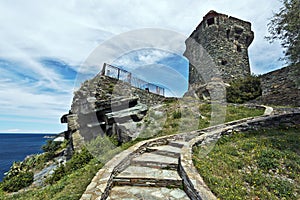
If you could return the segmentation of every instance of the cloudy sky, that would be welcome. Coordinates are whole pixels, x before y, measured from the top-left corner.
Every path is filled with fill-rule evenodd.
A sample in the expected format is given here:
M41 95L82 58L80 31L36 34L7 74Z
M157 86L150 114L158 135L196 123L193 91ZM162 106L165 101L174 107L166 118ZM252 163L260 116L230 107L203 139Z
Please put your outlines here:
M285 64L277 60L282 56L282 48L276 43L271 45L264 38L267 34L267 24L270 18L281 6L279 1L275 0L176 0L153 0L149 1L133 0L42 0L14 0L6 1L2 0L0 4L0 103L0 132L50 132L57 133L66 129L66 125L60 125L60 116L68 112L72 99L73 90L80 82L82 78L95 75L104 62L112 63L132 71L140 77L164 86L168 88L171 94L180 96L186 88L187 62L182 56L184 49L184 39L188 37L209 10L215 10L251 22L256 37L249 49L249 53L252 73L261 74L281 67Z

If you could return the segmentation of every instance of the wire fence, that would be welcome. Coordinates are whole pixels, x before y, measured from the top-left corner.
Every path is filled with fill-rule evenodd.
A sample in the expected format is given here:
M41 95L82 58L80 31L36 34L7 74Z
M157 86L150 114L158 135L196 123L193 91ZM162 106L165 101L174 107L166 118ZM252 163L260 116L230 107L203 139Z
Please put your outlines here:
M101 75L103 75L120 80L126 82L135 87L138 88L145 90L152 93L164 96L165 94L165 90L164 88L151 83L147 82L143 80L133 76L132 73L114 66L104 63L101 73Z

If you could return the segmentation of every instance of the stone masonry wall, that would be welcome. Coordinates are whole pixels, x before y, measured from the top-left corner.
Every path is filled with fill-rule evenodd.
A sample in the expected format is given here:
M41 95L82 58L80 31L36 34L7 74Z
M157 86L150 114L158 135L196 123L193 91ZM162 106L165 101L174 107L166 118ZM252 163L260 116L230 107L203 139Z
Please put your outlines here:
M260 77L261 81L262 89L262 96L257 99L257 103L276 105L281 105L300 106L300 65L286 67L278 70L273 71L263 75Z
M250 71L248 55L248 47L253 40L254 34L251 30L251 23L213 11L210 11L207 15L203 17L203 21L198 26L186 41L186 50L184 54L190 61L189 74L189 85L196 83L207 83L212 78L218 76L228 83L231 80L238 77L249 75ZM216 70L212 70L211 67L216 67ZM206 58L210 56L211 59Z
M291 112L293 113L282 114L280 115L266 116L244 119L212 127L197 131L193 134L198 136L189 141L189 145L185 145L182 150L181 153L179 165L179 173L183 180L185 190L191 199L217 199L205 183L201 176L197 171L195 167L192 162L193 147L195 146L204 145L209 146L209 144L214 144L220 137L224 137L233 133L234 132L242 132L250 130L257 130L265 128L286 127L299 127L300 121L300 112L295 112L297 113Z

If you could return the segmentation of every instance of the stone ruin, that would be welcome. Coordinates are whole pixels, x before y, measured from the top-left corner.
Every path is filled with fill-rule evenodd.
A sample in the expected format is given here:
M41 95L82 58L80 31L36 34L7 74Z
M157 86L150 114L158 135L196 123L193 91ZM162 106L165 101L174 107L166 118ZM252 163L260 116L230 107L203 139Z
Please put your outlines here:
M104 64L103 71L98 74L95 78L86 81L79 90L75 92L71 110L69 114L64 115L61 119L61 123L68 123L68 129L65 133L65 137L75 143L74 147L79 146L85 140L89 140L99 135L117 135L119 142L125 142L135 138L137 131L132 126L143 119L146 114L149 107L164 101L164 90L152 84L148 84L138 79L134 79L129 72L117 69L115 77L110 75L115 69L113 66ZM189 59L189 88L184 96L195 96L201 99L222 100L226 99L226 88L232 80L250 75L250 70L248 54L248 48L254 38L254 34L251 28L251 23L226 15L218 13L214 11L210 11L203 18L201 22L186 41L186 50L183 55ZM284 105L280 99L282 96L286 96L285 103L290 103L297 106L299 105L299 69L297 65L294 68L284 69L271 72L266 75L261 76L263 95L257 102ZM281 76L277 75L283 71L287 73ZM284 88L283 92L280 90L280 86Z
M250 75L250 70L248 54L248 48L254 38L254 34L251 28L251 23L223 14L218 13L214 11L209 11L203 18L201 22L186 41L186 50L184 55L189 61L189 91L194 90L201 90L200 95L205 93L206 88L208 84L215 81L220 82L228 83L236 78L243 77Z

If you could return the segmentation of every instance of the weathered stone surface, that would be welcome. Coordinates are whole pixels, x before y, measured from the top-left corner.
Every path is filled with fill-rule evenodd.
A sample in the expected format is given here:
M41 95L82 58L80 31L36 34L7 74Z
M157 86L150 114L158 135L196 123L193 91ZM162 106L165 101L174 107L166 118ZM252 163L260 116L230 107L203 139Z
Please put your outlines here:
M77 131L75 130L79 129L79 125L77 121L78 119L78 115L74 114L71 114L67 116L68 128L68 130L73 131Z
M84 139L80 134L78 130L76 131L72 134L72 140L73 146L75 151L79 150L81 146L82 147L83 146L85 142Z
M276 70L263 75L260 77L261 81L262 89L262 96L257 99L256 102L259 103L273 105L281 105L300 106L300 65L294 65L296 66L291 66Z
M121 200L119 199L126 200L142 200L140 199L147 200L167 200L165 199L174 200L189 200L188 196L186 195L184 191L177 188L177 189L160 188L148 187L131 187L128 186L124 187L114 187L111 192L110 196L106 199L111 200Z
M195 84L204 84L209 82L214 78L218 78L228 83L231 80L239 77L243 77L249 75L250 71L247 47L251 44L255 34L251 30L251 23L213 11L211 11L204 16L202 21L186 41L186 50L184 54L189 60L190 65L189 70L189 88Z
M133 118L137 120L138 121L140 121L146 113L148 109L148 108L146 105L142 104L138 104L133 107L126 108L122 110L115 111L105 114L106 118L107 116L108 121L112 120L116 121L120 123L122 121L126 122L129 119Z
M169 168L176 169L178 165L178 158L169 157L155 154L149 153L145 153L140 156L135 158L132 160L132 164L140 166L152 167L161 168Z
M78 91L74 92L73 102L72 103L70 113L65 115L61 119L62 124L68 122L68 133L70 138L72 138L72 134L76 132L81 137L75 136L78 140L73 143L72 149L79 149L85 141L89 141L100 135L109 135L116 134L118 138L119 143L127 142L138 136L141 130L137 128L137 123L143 119L147 112L149 107L160 103L164 101L165 97L136 88L125 82L112 78L98 74L98 75L91 79L84 82Z

